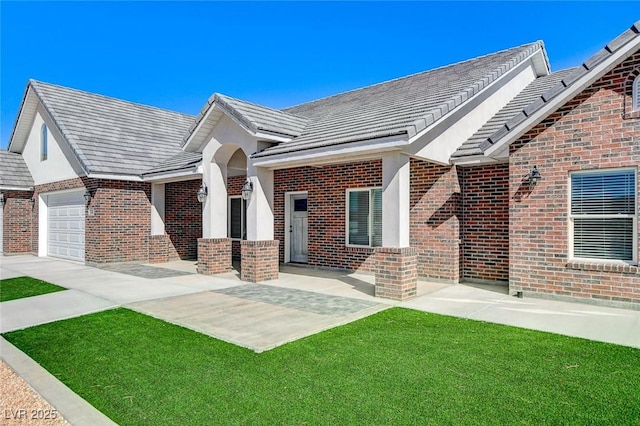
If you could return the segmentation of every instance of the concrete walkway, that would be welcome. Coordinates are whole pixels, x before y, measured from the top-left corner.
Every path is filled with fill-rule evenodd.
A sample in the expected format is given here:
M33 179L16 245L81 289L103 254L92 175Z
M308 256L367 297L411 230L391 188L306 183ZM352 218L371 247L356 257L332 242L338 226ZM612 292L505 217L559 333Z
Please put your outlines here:
M457 285L419 282L417 297L404 303L374 298L373 276L324 271L292 266L282 266L279 280L252 285L241 281L236 272L211 277L195 274L195 263L182 261L159 265L125 265L109 266L109 270L92 268L79 263L30 256L0 257L0 279L27 275L70 289L62 292L0 303L0 333L124 306L260 352L320 331L356 320L392 306L399 306L429 312L522 327L640 348L640 312L592 305L529 298L518 299L507 294L506 287ZM3 360L74 424L109 424L110 421L16 348L0 337L0 354Z

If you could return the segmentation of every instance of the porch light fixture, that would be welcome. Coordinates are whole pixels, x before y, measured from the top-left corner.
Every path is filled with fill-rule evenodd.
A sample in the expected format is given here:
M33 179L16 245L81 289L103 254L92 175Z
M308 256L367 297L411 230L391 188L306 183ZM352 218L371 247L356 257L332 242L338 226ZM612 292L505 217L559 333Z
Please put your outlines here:
M250 200L253 190L253 185L251 181L247 178L247 180L243 186L242 189L242 199L246 201Z
M4 193L0 193L0 206L4 206L5 202L5 198Z
M89 206L92 197L91 192L87 190L83 196L85 201L85 205Z
M30 204L32 209L33 209L35 204L35 200L34 198L30 198L29 201Z
M542 177L539 171L535 165L529 174L528 175L529 186L535 186L542 178Z
M200 203L204 203L208 194L208 191L206 186L203 182L201 186L198 190L197 193L197 199Z

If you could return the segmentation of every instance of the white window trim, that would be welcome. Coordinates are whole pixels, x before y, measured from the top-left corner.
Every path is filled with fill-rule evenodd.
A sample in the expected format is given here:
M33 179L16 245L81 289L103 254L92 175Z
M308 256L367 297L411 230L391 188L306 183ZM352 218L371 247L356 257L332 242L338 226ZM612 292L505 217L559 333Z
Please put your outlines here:
M362 187L358 188L350 188L346 190L345 195L345 246L355 248L376 248L370 244L373 236L373 207L371 191L375 189L379 189L382 190L382 187ZM357 192L360 191L369 191L370 202L369 205L369 218L368 228L369 245L358 245L349 243L349 194L352 192Z
M41 125L40 138L40 161L42 162L47 160L48 158L48 127L45 122Z
M608 168L588 170L578 170L569 172L567 189L568 191L567 204L568 236L568 258L569 262L582 262L621 265L638 265L638 189L638 172L637 168L629 167L622 167L618 168ZM634 215L622 214L614 215L610 214L606 215L572 215L571 210L572 202L571 193L572 189L571 180L572 175L579 174L610 172L634 171L636 181L636 191L635 198ZM633 239L634 243L632 247L632 260L628 261L612 259L588 258L574 257L574 218L595 218L633 218Z
M635 111L640 111L640 75L635 78L633 83L632 84L632 110Z
M231 237L231 204L230 199L239 199L243 200L241 196L228 196L227 217L228 218L227 231L228 238L229 238L233 241L242 241L242 238L235 238ZM241 230L246 219L246 212L241 208Z

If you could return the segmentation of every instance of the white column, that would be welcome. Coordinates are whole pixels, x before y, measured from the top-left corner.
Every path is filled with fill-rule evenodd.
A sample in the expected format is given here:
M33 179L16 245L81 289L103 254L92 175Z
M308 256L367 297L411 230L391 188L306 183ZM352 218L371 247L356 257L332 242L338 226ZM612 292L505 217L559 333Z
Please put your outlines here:
M203 208L203 238L227 238L227 210L226 165L220 165L214 162L208 164L204 164L203 171L203 181L207 187L208 193Z
M152 200L151 211L151 235L164 235L165 231L165 183L151 185L151 196Z
M263 168L250 166L248 168L247 175L253 184L253 192L251 198L248 202L246 219L247 229L247 240L255 241L270 240L274 240L274 215L273 211L274 201L274 171Z
M410 160L408 156L396 153L391 153L383 155L383 188L382 205L383 209L382 214L382 246L395 248L410 247L410 239L409 235L410 227Z

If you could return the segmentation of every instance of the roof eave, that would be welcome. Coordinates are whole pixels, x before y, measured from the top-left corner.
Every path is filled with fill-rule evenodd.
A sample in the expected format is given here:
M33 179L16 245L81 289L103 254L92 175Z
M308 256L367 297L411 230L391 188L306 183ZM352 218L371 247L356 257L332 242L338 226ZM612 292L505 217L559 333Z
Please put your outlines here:
M518 124L510 128L506 125L489 138L491 144L483 149L485 156L498 158L504 155L505 150L510 145L556 110L576 96L602 76L608 72L629 56L633 52L640 48L640 22L631 27L636 30L636 37L629 40L612 53L606 59L587 70L585 74L563 90L559 92L547 102L544 102L545 92L540 99L544 103L536 110L526 117ZM589 60L582 65L586 70Z

